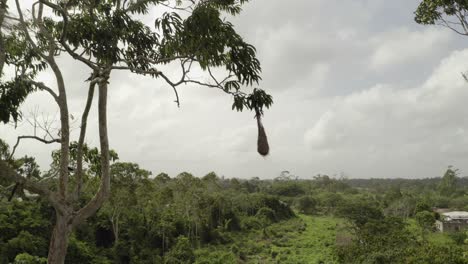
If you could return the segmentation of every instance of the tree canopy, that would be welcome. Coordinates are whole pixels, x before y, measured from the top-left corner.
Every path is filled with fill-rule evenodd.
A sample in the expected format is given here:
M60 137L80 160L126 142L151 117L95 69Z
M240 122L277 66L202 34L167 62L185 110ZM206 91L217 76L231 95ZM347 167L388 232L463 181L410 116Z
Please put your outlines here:
M464 35L468 35L468 23L467 18L468 6L468 2L464 0L423 0L419 5L415 13L415 21L420 24L427 25L441 25L449 28L459 34Z

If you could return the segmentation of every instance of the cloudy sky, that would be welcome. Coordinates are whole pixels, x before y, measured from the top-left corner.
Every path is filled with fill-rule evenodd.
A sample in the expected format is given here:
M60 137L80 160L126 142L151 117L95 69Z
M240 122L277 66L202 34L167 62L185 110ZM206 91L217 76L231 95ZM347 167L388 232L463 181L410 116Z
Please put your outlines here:
M281 171L288 170L302 178L308 178L317 174L344 175L350 178L392 177L415 178L440 176L449 164L460 168L463 175L468 174L468 85L460 74L468 70L468 49L465 39L444 28L419 26L413 21L413 13L420 0L294 0L290 1L268 0L253 0L244 7L244 13L232 20L240 33L257 48L263 70L261 87L273 94L275 103L272 109L265 114L264 123L270 140L271 154L265 159L256 153L256 127L252 112L239 113L231 111L231 98L217 91L191 86L180 88L181 107L177 108L170 88L162 82L143 77L114 73L111 79L109 111L110 146L117 151L122 161L135 162L157 174L163 171L173 176L185 170L201 177L212 170L226 177L249 178L253 177L270 178L278 176ZM87 91L83 80L89 76L85 68L65 58L59 62L66 68L65 75L68 82L71 113L76 117L80 117ZM46 94L37 93L28 100L22 109L27 117L32 111L51 118L58 112ZM26 141L18 150L18 156L25 154L36 156L45 170L50 161L50 151L56 147ZM32 134L32 127L24 121L15 131L11 126L0 126L0 136L13 145L17 135ZM98 145L96 112L94 110L87 140L92 145ZM51 83L52 75L43 75L44 81Z

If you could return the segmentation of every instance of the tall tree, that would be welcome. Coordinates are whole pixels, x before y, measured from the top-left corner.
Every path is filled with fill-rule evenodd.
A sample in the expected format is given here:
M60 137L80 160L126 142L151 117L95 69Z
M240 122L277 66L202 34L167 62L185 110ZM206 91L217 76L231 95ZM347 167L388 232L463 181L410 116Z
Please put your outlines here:
M449 196L455 193L456 191L457 185L456 187L457 181L457 170L452 168L453 167L449 167L442 178L441 182L439 183L438 188L439 191L442 195Z
M257 85L260 80L260 63L256 57L256 50L237 33L226 17L240 14L241 6L248 0L100 0L36 0L29 10L23 9L19 0L0 0L0 75L4 73L4 67L12 69L14 73L12 77L3 76L0 82L0 122L16 122L21 119L20 107L28 95L36 91L47 92L56 102L60 115L60 132L57 139L48 132L46 138L35 135L20 136L14 148L13 153L21 140L34 139L47 144L59 143L60 147L58 178L54 187L35 180L23 177L10 167L7 160L0 160L0 177L19 183L26 189L47 198L56 211L55 227L50 241L48 263L64 263L69 237L73 230L96 212L110 195L110 161L107 119L107 105L108 87L112 84L110 74L114 71L126 71L164 81L174 91L177 105L181 104L177 89L182 85L190 84L217 89L234 97L232 108L241 111L245 109L254 111L258 127L258 153L268 155L269 147L261 119L264 108L270 108L273 98L258 87L245 92L240 88ZM59 56L71 56L76 62L86 65L89 71L88 86L88 97L83 111L76 152L76 169L70 174L70 118L68 104L68 85L63 76L63 68L56 62ZM83 159L88 117L96 89L98 94L98 119L100 150L100 186L94 197L83 206L78 201L82 192L84 177ZM141 19L143 15L148 15L154 6L166 11L154 20L154 25L148 27ZM39 81L38 73L49 70L55 78L55 87ZM161 70L166 64L180 67L180 76L175 80ZM203 70L209 80L194 78L190 73L195 67ZM15 7L14 15L10 10L11 6ZM223 75L215 74L222 69ZM78 184L70 184L72 179Z

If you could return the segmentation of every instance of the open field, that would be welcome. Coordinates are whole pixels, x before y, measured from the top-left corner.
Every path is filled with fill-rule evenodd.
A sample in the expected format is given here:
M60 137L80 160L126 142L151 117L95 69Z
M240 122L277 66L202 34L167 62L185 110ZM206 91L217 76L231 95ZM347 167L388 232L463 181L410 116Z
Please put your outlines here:
M233 242L226 245L212 246L196 251L198 263L237 263L236 258L237 254L246 263L338 263L334 250L337 230L339 230L343 221L337 218L326 216L311 216L299 214L297 218L275 224L267 228L265 233L262 231L246 233L238 233L233 236Z

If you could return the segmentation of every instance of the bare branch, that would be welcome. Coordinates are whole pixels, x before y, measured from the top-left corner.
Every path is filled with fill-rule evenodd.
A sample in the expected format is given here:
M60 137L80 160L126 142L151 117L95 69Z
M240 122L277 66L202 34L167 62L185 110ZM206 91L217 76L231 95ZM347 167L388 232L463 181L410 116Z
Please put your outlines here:
M171 82L169 78L167 77L162 73L160 73L160 75L164 80L165 78L166 83L167 83L172 87L176 97L176 100L175 101L178 107L180 107L180 101L177 89L177 85Z
M19 18L8 15L4 15L4 18L10 20L17 21L15 22L20 22Z
M177 11L181 11L189 13L191 13L193 12L194 2L193 3L185 7L179 7L175 5L172 6L168 4L162 2L158 4Z
M49 87L43 83L41 82L37 82L30 79L25 80L38 88L39 89L48 92L54 99L56 102L58 99L58 95Z
M460 25L461 25L466 35L467 32L468 34L468 30L467 28L465 19L459 10L456 13L455 11L455 15L458 19L460 21Z
M10 154L9 159L11 160L19 144L22 139L34 139L41 142L45 144L60 143L62 142L58 139L47 140L36 136L19 136L17 139L17 141L13 148L11 153Z
M218 87L218 88L223 89L222 85L231 78L234 76L230 74L221 81L218 81L216 77L214 75L211 70L211 67L208 66L207 69L209 73L210 77L211 77Z
M42 117L43 125L42 122L36 122L36 125L46 133L46 136L43 137L49 136L52 140L54 137L53 135L52 137L52 131L51 133L52 127L52 126L55 122L55 118L53 121L49 121L49 117L47 114L47 120L44 116L44 112ZM58 127L53 130L59 131Z
M155 78L162 77L168 85L169 84L173 89L176 97L175 103L176 102L178 107L180 107L180 101L177 89L178 85L184 84L191 83L210 88L214 88L219 89L228 94L235 95L245 95L245 93L238 91L233 92L225 90L223 86L227 81L234 76L230 74L219 82L208 67L209 74L211 78L215 83L204 82L191 79L188 77L192 64L196 60L192 58L182 57L183 58L181 62L182 75L178 82L174 82L167 76L162 72L154 68L149 70L143 70L136 68L128 66L113 66L112 69L121 70L128 70L135 73L143 75L150 75ZM156 61L152 61L149 59L147 59L149 63L158 62ZM185 68L187 63L189 63L189 67Z
M456 23L445 20L447 19L441 18L442 23L435 23L438 25L446 27L450 29L458 34L463 35L468 35L468 32L462 32L453 26L454 24L461 25L460 23Z

